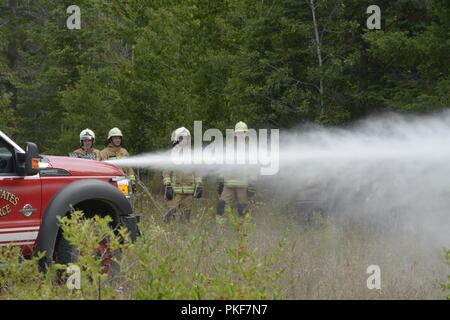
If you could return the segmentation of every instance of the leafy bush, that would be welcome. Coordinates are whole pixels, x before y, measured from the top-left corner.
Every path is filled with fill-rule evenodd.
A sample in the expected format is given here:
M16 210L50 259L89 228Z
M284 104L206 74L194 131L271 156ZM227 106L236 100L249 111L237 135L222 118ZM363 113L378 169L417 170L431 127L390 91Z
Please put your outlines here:
M98 215L87 219L81 211L77 211L68 216L59 219L64 237L75 249L78 254L76 266L80 268L81 282L80 290L78 292L78 297L85 299L107 299L119 297L113 287L116 283L112 277L118 277L121 261L119 260L120 252L130 246L127 231L122 226L115 230L111 229L112 218L109 216L102 217Z
M111 230L110 225L112 220L109 216L103 217L97 216L85 220L83 213L78 211L73 213L68 217L61 218L60 222L64 236L79 254L76 264L80 271L80 290L69 289L66 281L71 279L71 273L69 267L74 264L65 265L56 263L50 266L45 274L39 271L38 260L43 256L43 252L28 260L21 257L19 248L10 246L0 247L0 260L3 265L0 269L0 298L11 299L102 299L121 298L115 287L116 282L108 278L105 268L104 262L111 252L115 252L126 249L129 245L125 229ZM121 265L114 255L111 259L114 264ZM107 238L107 247L98 246Z
M273 282L280 277L282 271L274 267L275 256L271 254L262 259L248 248L248 234L251 227L251 218L240 219L229 213L228 218L228 224L224 226L215 226L208 220L198 229L194 226L183 226L174 230L164 229L156 224L154 219L146 229L145 234L131 250L130 260L138 260L131 287L137 288L131 296L137 299L258 299L279 298L281 289Z
M201 215L194 215L191 223L164 223L159 211L145 206L136 210L143 217L140 226L142 235L135 243L129 244L125 230L111 230L111 218L94 217L87 220L80 211L73 213L71 217L62 218L60 222L66 238L74 247L79 254L76 263L81 273L81 289L69 290L66 284L72 275L68 270L68 265L52 264L45 275L40 273L37 264L39 256L28 260L22 259L18 248L0 246L0 299L276 299L280 298L297 299L430 299L441 299L444 293L449 299L450 279L443 285L442 277L448 274L447 266L433 259L435 253L426 243L418 243L414 252L406 250L415 237L405 234L400 237L397 233L374 231L361 225L340 225L330 217L315 215L312 227L299 226L285 214L279 214L280 210L271 206L258 208L252 217L240 218L228 211L225 224L216 223L212 210ZM366 286L367 275L364 270L375 261L383 268L383 291L368 290ZM117 267L114 279L104 272L104 263L110 252L122 253L113 256ZM99 245L106 237L109 251L101 251ZM446 250L446 258L450 263L450 251Z
M5 265L0 272L0 298L13 299L120 299L124 298L147 299L260 299L281 297L281 288L274 283L282 275L282 270L273 266L277 259L276 254L259 255L248 247L248 236L253 224L250 217L239 219L229 212L227 225L216 226L211 218L188 225L167 225L150 216L143 227L143 235L136 244L130 244L125 229L112 230L110 226L112 221L110 217L95 216L89 219L78 211L60 219L60 223L64 236L78 254L76 262L65 265L56 263L50 266L46 274L40 273L37 261L43 254L28 260L21 257L19 247L2 247L0 259ZM72 279L69 269L74 264L80 271L80 290L71 290L65 285ZM122 255L112 255L116 272L113 279L105 270L105 263L115 251ZM107 250L100 245L106 238L108 243Z

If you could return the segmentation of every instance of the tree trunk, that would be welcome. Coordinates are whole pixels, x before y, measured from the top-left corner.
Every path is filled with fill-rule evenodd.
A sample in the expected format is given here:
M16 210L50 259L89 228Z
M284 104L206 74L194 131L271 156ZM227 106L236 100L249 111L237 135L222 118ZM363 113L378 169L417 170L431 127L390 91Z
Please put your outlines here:
M314 0L309 0L309 7L310 5L312 15L314 32L315 39L316 51L318 61L319 71L322 72L322 68L323 62L321 50L321 42L319 34L318 25L316 17L316 8L314 2ZM320 75L319 83L319 87L320 101L321 112L323 112L324 106L324 97L323 99L324 91L324 87L322 75Z

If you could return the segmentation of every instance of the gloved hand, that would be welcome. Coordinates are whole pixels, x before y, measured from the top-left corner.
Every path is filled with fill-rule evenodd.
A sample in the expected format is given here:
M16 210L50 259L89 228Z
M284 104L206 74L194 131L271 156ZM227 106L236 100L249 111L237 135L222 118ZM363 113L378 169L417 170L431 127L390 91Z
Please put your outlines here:
M247 196L250 198L254 197L256 192L255 186L253 184L249 184L247 188Z
M199 199L197 198L201 198L203 193L203 188L201 184L197 184L195 187L194 193L193 197Z
M174 192L172 186L169 184L168 183L165 187L165 200L172 200L174 195Z
M217 191L219 195L219 197L222 193L224 189L224 182L222 181L223 182L219 182L217 186Z

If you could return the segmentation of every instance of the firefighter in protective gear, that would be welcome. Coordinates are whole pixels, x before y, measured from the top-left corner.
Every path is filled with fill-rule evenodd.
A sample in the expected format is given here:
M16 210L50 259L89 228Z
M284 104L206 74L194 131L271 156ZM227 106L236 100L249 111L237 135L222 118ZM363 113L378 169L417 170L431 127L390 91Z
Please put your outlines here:
M164 170L163 173L163 181L165 188L165 193L164 197L167 202L167 210L165 214L164 220L168 222L175 219L177 211L180 210L180 219L184 222L189 222L192 210L193 198L201 198L203 193L202 178L193 172ZM176 129L172 134L172 140L173 148L190 148L190 140L191 136L189 130L183 127Z
M243 217L247 212L249 200L253 198L255 194L255 188L253 180L248 175L244 175L241 173L227 173L221 175L218 182L217 190L219 195L219 199L216 212L218 220L224 215L226 206L233 207L236 205L239 216ZM235 125L234 136L246 136L249 130L246 123L240 121Z
M73 152L74 156L78 157L79 158L83 158L95 160L101 160L100 151L94 147L95 145L95 135L93 131L87 128L83 130L82 130L80 134L80 148L76 150Z
M124 158L129 157L129 153L126 149L122 147L123 134L119 128L115 127L110 130L108 134L107 141L107 146L101 151L100 155L102 161L106 160L110 160ZM132 182L134 187L135 176L134 172L132 168L123 168L124 172Z

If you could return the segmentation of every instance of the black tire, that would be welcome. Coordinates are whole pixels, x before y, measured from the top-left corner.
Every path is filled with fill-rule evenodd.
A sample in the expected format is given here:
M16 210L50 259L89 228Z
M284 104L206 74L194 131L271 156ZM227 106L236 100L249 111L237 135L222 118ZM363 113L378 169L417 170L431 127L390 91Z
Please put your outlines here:
M54 252L54 258L53 256L54 263L66 265L70 263L75 263L78 259L78 253L72 245L63 237L62 230L60 229L57 236ZM56 274L56 281L59 285L63 285L67 282L68 276L64 270L58 270Z
M73 263L77 262L79 253L77 251L63 236L62 230L60 229L57 236L54 253L54 261L55 263L64 264Z
M78 260L79 252L63 237L62 230L60 229L57 236L55 248L54 253L54 261L55 263L67 265L67 264L72 263L76 264ZM117 262L113 260L111 266L108 271L108 277L109 281L113 280L117 277L120 272L120 266ZM112 258L119 260L121 256L120 250L117 250L112 253ZM60 282L62 279L63 271L59 275Z

